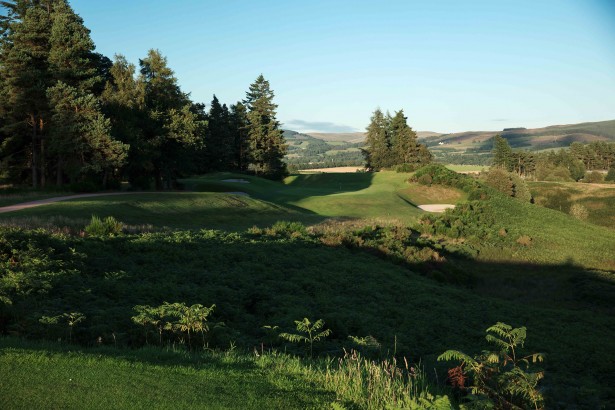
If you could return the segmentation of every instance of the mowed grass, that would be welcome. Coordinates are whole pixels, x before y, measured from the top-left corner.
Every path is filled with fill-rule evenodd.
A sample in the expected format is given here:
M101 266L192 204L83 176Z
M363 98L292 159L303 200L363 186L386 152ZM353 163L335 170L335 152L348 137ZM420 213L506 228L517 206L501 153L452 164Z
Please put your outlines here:
M584 206L588 212L588 222L598 225L615 228L615 184L592 184L569 182L529 182L529 186L536 203L541 206L557 210L568 214L571 206L576 203Z
M144 349L132 351L103 348L82 350L75 347L28 342L12 339L0 339L0 372L3 376L0 385L0 409L35 409L51 408L74 409L150 409L154 408L195 409L299 409L328 407L335 399L335 394L308 380L300 373L301 367L296 361L266 357L260 358L245 355L204 353L199 355L155 349Z
M128 225L158 228L187 229L208 228L232 230L243 230L254 225L261 226L270 225L279 220L288 220L311 224L333 217L357 219L375 219L405 224L414 223L422 213L414 204L429 203L411 196L419 190L400 195L399 191L410 187L407 181L409 174L389 172L372 173L307 174L290 176L281 183L241 174L221 173L183 180L187 190L200 192L179 192L145 193L95 197L65 201L10 213L0 214L0 223L13 226L32 227L56 222L76 226L86 224L92 215L103 217L112 216ZM422 189L422 196L432 190L436 198L441 188ZM234 194L228 192L244 192L251 197ZM249 183L226 181L239 179Z
M222 186L225 190L238 189L247 192L255 197L283 206L317 215L324 218L339 217L362 219L378 219L382 221L394 221L406 224L416 221L423 212L399 196L398 191L407 187L410 174L390 172L379 172L377 173L326 173L293 175L285 179L282 184L251 177L233 174L217 174L185 180L186 187L190 189L218 189ZM251 183L247 184L224 182L224 179L243 178Z
M78 226L88 222L92 215L103 217L112 216L126 224L136 226L151 226L155 228L173 228L186 229L213 228L243 230L254 225L263 226L269 225L280 219L291 219L310 220L310 215L261 200L235 194L206 192L198 193L158 193L150 193L95 197L64 201L9 213L0 214L0 223L17 226L26 226L33 222L55 221L60 215L62 224Z

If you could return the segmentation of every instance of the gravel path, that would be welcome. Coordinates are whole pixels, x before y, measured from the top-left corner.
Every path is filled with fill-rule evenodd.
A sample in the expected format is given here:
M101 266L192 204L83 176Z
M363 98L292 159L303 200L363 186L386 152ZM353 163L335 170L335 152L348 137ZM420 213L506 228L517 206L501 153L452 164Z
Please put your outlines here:
M447 209L451 209L455 207L455 205L449 204L430 204L428 205L419 205L418 208L428 212L441 213L445 211Z

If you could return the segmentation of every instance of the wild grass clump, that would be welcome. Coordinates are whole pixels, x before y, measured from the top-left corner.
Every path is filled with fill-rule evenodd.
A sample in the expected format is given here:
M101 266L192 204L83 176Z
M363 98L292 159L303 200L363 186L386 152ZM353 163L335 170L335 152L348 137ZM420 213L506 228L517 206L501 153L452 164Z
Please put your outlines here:
M401 408L419 409L434 408L448 409L452 407L447 396L435 396L430 393L426 375L420 367L409 364L405 357L401 366L395 358L382 361L374 361L364 358L355 351L348 352L344 350L344 356L338 359L330 359L324 374L325 386L334 390L342 403L350 403L358 408L370 409Z
M98 216L92 215L91 221L84 229L86 233L90 236L96 236L100 237L109 236L115 236L121 234L123 229L123 223L117 220L111 216L105 218L101 220Z
M570 215L577 219L582 220L587 220L589 216L589 213L587 209L584 205L578 203L574 203L570 208L570 212L569 210Z

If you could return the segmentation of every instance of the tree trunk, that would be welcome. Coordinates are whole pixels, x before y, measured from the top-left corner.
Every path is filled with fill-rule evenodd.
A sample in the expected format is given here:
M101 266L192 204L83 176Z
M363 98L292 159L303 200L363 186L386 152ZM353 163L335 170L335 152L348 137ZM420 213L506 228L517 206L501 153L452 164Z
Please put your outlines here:
M58 158L57 165L56 184L58 187L63 185L62 170L62 158L60 155Z
M37 140L37 123L34 115L31 115L32 129L32 162L31 166L32 170L32 185L35 190L38 186L38 163Z
M107 189L108 171L106 168L103 175L103 180L102 185L103 183L103 189L105 190Z
M40 141L40 148L41 152L40 165L40 170L41 188L44 188L46 184L46 180L45 175L46 177L45 160L45 142L43 138L41 136Z

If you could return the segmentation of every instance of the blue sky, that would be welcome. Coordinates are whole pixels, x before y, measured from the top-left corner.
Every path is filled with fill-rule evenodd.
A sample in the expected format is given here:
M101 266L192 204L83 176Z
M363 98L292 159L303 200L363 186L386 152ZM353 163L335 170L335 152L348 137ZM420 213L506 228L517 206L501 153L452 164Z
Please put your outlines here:
M413 129L446 132L472 130L492 130L520 126L527 127L615 119L615 0L468 1L448 0L335 1L181 0L72 0L71 5L84 19L100 52L110 57L119 52L135 64L152 48L157 48L166 56L184 91L190 92L194 101L209 103L214 92L222 102L230 104L242 99L249 85L261 73L270 81L278 106L278 118L289 130L330 132L363 131L376 107L393 112L403 108Z

